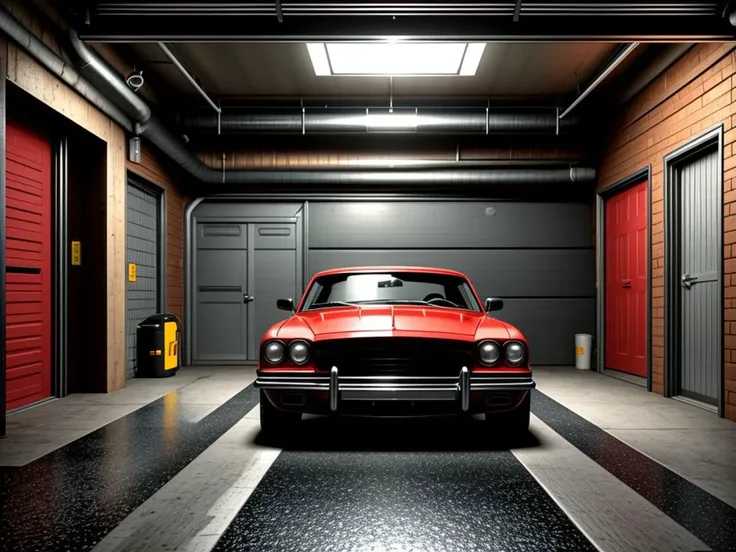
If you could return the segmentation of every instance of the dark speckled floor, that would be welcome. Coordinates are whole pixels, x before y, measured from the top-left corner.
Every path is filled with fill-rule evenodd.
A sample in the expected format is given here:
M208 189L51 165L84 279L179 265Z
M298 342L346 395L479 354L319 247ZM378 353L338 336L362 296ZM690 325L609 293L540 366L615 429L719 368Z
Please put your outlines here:
M198 422L187 422L185 412L177 407L174 392L22 468L0 468L0 551L88 551L136 508L145 501L253 408L258 403L258 393L250 386Z
M216 546L217 551L415 551L504 550L572 550L582 552L595 549L507 449L509 445L488 435L482 422L435 425L419 423L348 423L340 425L320 420L309 420L299 441L289 445L274 463ZM535 446L532 441L514 446Z
M532 400L532 412L565 439L700 539L715 551L736 551L736 509L727 504L611 435L539 391L534 390Z

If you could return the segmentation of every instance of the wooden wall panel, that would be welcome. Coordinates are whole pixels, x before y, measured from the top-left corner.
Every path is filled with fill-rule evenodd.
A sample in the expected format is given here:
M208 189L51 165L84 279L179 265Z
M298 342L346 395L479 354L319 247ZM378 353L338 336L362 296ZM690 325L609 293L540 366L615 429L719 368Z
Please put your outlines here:
M267 148L229 149L225 151L224 163L227 169L266 168L293 168L323 166L346 166L368 161L408 159L436 161L453 161L457 159L458 151L454 146L405 148L401 150L372 151L366 148L352 148L336 145L335 147ZM553 136L547 143L530 147L511 142L504 144L495 144L491 147L485 146L461 147L460 156L462 161L479 160L508 161L513 160L563 160L580 159L586 157L588 152L578 145L555 145ZM204 163L214 168L221 169L223 165L223 151L203 151L198 154Z
M600 164L599 188L603 188L651 164L652 168L652 203L651 207L652 237L652 297L653 391L662 394L664 377L664 257L663 157L705 130L722 122L725 130L724 173L725 235L725 304L726 418L736 421L736 324L729 323L736 308L736 231L736 145L736 45L730 44L700 44L690 50L627 105L611 135Z

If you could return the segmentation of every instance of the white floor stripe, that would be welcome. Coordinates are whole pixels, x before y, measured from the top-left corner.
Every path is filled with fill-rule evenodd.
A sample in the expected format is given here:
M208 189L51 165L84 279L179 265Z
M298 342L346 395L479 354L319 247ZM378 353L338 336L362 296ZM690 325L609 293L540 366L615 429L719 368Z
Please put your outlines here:
M705 544L575 447L536 417L532 415L531 430L540 442L538 447L514 449L510 450L537 481L594 545L602 552L686 552L711 550Z
M209 552L236 515L281 451L275 448L265 448L255 444L254 440L260 431L259 410L258 405L129 516L94 548L94 552L156 552L160 551Z

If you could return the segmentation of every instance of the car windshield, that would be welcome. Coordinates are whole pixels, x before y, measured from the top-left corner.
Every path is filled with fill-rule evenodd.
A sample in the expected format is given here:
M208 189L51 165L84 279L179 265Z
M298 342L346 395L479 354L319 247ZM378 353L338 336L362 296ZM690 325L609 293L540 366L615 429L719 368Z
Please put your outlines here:
M356 305L423 305L444 308L456 308L479 311L480 307L466 279L457 276L435 273L409 272L393 272L389 273L344 273L329 275L318 278L308 292L302 310L309 310Z

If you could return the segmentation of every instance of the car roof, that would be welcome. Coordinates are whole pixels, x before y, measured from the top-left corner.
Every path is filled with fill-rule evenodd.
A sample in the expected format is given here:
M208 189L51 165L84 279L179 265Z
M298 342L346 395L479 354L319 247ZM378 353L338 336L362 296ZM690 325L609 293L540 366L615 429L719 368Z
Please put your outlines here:
M372 273L395 272L427 273L461 277L467 279L466 275L458 271L441 268L410 266L357 266L355 267L347 267L330 269L321 271L314 275L315 278L323 276L348 273Z

